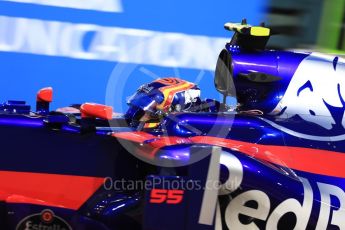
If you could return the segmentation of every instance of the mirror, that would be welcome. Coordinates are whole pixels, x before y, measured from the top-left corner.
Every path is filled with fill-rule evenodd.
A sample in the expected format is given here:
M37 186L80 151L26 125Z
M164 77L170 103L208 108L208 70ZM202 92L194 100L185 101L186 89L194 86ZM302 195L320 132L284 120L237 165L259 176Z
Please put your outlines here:
M223 49L219 55L216 66L215 73L214 83L217 90L218 91L224 96L224 101L227 96L232 96L234 97L236 95L233 80L232 60L231 56L227 50Z

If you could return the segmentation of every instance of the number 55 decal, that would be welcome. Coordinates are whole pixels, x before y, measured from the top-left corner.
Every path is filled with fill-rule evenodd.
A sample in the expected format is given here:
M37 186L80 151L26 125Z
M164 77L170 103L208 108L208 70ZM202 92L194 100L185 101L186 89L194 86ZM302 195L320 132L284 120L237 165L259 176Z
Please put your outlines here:
M150 199L150 203L155 203L159 204L163 203L172 204L180 204L183 199L184 190L175 190L157 189L153 189L151 190Z

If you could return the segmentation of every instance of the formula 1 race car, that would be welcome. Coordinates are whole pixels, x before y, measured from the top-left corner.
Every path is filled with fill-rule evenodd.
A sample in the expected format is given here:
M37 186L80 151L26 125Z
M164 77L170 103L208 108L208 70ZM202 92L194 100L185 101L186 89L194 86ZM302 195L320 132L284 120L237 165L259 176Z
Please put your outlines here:
M53 111L49 109L53 94L52 88L44 88L37 93L36 112L23 101L8 101L0 106L0 136L2 153L0 163L0 229L43 229L47 230L80 229L135 229L154 230L179 229L345 229L345 97L345 61L339 57L313 53L267 50L266 44L270 36L275 32L263 25L251 26L244 21L240 24L226 23L225 28L236 33L220 54L215 72L215 87L224 97L223 101L201 98L202 90L196 84L177 78L161 78L140 87L128 100L128 111L124 114L114 114L112 107L93 103L76 104ZM238 106L234 111L226 102L228 96L237 97Z

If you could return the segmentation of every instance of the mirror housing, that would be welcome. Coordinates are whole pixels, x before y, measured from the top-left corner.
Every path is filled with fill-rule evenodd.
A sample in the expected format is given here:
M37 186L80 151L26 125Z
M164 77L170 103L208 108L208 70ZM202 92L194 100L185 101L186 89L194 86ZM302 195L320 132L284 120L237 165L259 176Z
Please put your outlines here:
M219 55L216 66L215 73L214 83L217 90L219 92L224 96L223 102L225 105L226 101L226 97L229 96L234 96L236 95L233 80L233 75L232 58L229 52L225 49L223 49Z
M36 97L36 112L40 114L48 114L49 112L49 106L52 101L53 95L53 91L52 87L45 87L47 88L43 88L38 91Z

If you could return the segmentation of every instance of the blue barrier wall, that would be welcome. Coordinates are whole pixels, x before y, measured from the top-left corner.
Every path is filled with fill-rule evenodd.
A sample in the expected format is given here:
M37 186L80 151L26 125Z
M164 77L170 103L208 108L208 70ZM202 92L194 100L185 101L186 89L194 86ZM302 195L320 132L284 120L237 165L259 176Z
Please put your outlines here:
M136 0L0 0L0 101L11 99L22 99L32 104L34 103L36 91L41 87L50 86L54 87L54 109L71 103L81 103L87 101L110 104L114 106L116 111L123 111L125 99L141 84L152 80L157 77L177 76L200 84L203 97L220 98L213 86L213 71L218 53L232 34L223 29L223 24L228 21L239 21L246 16L249 22L258 23L262 20L266 1L260 0L233 1L159 0L140 1Z

